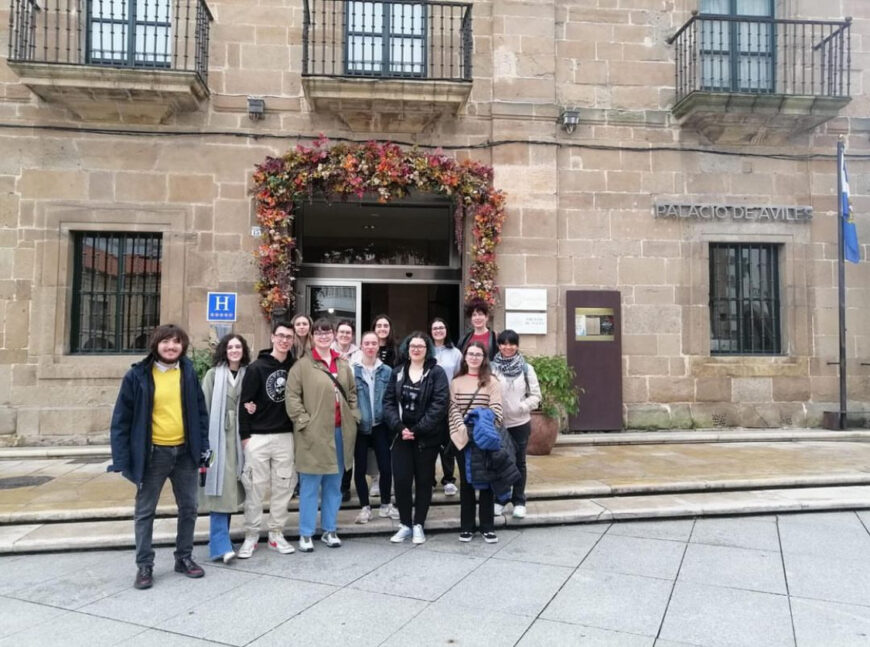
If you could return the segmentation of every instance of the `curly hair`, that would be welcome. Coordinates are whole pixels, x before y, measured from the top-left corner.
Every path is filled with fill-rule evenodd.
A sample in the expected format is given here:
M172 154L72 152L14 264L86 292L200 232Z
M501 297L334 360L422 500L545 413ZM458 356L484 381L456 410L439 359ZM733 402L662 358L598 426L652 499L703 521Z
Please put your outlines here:
M221 338L218 343L213 354L213 366L217 366L221 364L230 364L227 355L227 348L230 341L237 339L241 343L242 349L242 356L240 362L240 366L247 366L250 362L250 351L248 343L243 336L233 333L229 333Z

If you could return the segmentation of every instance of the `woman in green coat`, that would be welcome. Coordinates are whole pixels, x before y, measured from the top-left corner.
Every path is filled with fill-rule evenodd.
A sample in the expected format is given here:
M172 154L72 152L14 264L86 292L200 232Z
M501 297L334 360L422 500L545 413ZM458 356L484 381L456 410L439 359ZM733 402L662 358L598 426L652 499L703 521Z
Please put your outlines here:
M244 500L244 490L240 481L244 459L238 432L238 411L242 380L246 367L250 362L249 348L244 338L235 334L227 334L219 341L214 354L214 365L203 378L202 386L209 415L209 441L213 454L212 462L207 473L205 485L199 492L199 508L210 513L209 555L212 560L222 559L226 564L236 557L229 533L230 515L238 511Z

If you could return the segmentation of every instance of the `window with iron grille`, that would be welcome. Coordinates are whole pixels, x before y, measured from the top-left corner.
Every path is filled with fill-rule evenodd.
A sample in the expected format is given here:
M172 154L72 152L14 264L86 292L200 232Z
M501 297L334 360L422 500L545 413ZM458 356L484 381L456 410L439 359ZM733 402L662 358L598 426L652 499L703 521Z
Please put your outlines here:
M156 67L169 67L172 55L172 0L89 0L88 5L88 63L117 66Z
M425 6L421 3L377 2L351 0L346 7L346 58L345 67L347 75L378 76L423 77L426 71L426 18Z
M773 65L775 53L775 32L773 23L763 20L774 16L773 0L701 0L700 9L702 14L717 15L734 18L739 20L715 19L701 20L700 27L702 84L703 90L724 92L768 93L774 91Z
M162 233L74 232L71 340L70 347L72 353L125 353L145 350L150 332L159 324L162 253Z
M781 309L779 275L779 244L750 244L710 243L710 294L711 354L781 354Z

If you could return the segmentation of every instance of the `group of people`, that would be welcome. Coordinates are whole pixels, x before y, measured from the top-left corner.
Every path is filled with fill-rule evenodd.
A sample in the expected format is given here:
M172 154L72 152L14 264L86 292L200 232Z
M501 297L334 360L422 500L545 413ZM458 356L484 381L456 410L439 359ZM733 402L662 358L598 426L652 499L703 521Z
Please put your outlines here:
M123 380L111 422L112 469L138 485L135 505L136 589L153 585L152 529L158 497L168 477L179 508L174 570L190 577L203 577L204 571L191 558L197 509L209 511L209 556L214 560L250 559L259 545L266 491L270 491L267 546L285 555L296 551L284 535L289 503L298 487L300 552L313 552L318 508L322 543L338 548L337 515L352 479L361 505L355 523L368 523L373 516L371 496L379 495L378 515L400 521L391 542L425 543L425 525L436 482L436 462L441 459L444 494L461 496L460 542L472 541L476 529L487 543L497 542L493 520L510 503L514 518L525 518L526 448L530 431L530 412L540 403L540 390L534 370L520 355L518 335L509 329L497 335L489 327L489 307L483 301L470 303L465 310L474 328L454 347L444 319L433 319L428 332L414 331L396 345L390 317L379 314L355 346L354 324L298 315L288 322L273 322L270 345L252 363L248 343L234 332L221 339L214 352L214 365L198 385L191 360L187 359L188 335L175 325L158 326L151 337L148 357L133 366ZM230 540L230 517L243 509L245 537L237 551Z

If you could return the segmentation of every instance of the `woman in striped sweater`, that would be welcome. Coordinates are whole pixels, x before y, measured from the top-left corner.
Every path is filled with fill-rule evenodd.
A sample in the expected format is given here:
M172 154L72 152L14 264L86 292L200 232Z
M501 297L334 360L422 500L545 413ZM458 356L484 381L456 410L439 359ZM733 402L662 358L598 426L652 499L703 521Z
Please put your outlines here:
M489 408L495 416L495 425L500 426L502 422L502 403L500 383L491 372L486 347L479 342L471 342L465 350L459 372L452 382L450 387L451 399L449 413L450 436L458 451L457 459L459 466L461 519L459 541L470 542L475 528L475 515L476 491L469 481L466 466L466 454L473 439L464 421L468 411L482 407ZM486 543L496 543L498 539L494 531L493 491L487 488L479 491L479 529Z

